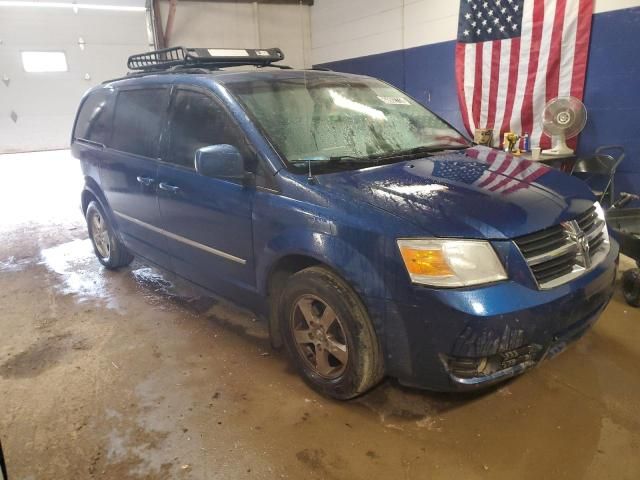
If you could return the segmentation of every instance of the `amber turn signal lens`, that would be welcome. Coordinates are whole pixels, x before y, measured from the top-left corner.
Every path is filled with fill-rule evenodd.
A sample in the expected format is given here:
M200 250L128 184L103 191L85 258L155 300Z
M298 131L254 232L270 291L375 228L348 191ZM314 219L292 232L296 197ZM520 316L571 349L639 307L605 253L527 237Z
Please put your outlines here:
M507 274L491 243L484 240L433 238L405 238L396 240L402 258L411 279L412 283L437 287L451 288L482 284L508 279Z
M426 250L407 247L401 247L401 255L410 274L417 275L425 275L439 277L450 276L454 275L445 258L443 251L439 249L432 249Z

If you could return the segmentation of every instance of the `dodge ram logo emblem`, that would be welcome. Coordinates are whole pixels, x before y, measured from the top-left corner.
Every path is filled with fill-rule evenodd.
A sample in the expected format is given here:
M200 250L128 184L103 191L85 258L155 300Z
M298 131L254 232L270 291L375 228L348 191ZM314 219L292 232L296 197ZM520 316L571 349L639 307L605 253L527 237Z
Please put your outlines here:
M589 240L582 229L580 227L577 221L573 220L574 221L563 222L562 225L566 232L570 241L574 242L577 248L577 260L580 265L588 269L591 265L591 260Z

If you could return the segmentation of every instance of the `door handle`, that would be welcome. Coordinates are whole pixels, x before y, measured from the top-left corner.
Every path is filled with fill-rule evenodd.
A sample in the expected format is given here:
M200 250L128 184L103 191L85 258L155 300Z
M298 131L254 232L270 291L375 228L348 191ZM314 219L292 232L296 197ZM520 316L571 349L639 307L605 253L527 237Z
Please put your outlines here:
M154 180L153 178L147 177L137 176L136 179L139 183L145 186L150 186L153 184Z
M168 191L172 193L176 193L180 191L180 187L172 185L162 182L160 183L159 184L159 188L162 190Z

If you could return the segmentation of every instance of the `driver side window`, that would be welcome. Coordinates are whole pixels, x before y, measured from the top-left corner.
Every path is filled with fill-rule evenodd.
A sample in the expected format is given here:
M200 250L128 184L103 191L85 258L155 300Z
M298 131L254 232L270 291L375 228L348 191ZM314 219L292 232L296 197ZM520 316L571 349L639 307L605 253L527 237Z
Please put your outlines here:
M211 145L228 144L235 146L247 157L247 149L243 137L224 109L208 95L190 90L178 90L174 96L171 116L169 142L166 160L171 163L193 169L195 152L200 148Z

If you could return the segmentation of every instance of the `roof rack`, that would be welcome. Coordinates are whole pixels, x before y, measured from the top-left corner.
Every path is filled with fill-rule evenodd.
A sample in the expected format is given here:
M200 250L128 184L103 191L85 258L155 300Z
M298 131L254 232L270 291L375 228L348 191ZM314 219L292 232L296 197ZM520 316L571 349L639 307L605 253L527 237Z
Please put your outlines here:
M283 65L272 65L273 63L284 59L284 54L279 48L261 49L236 49L171 47L164 49L133 55L128 58L127 67L133 71L158 71L170 69L189 68L204 68L210 70L234 66L256 66L260 67L271 66L282 68L290 68Z

